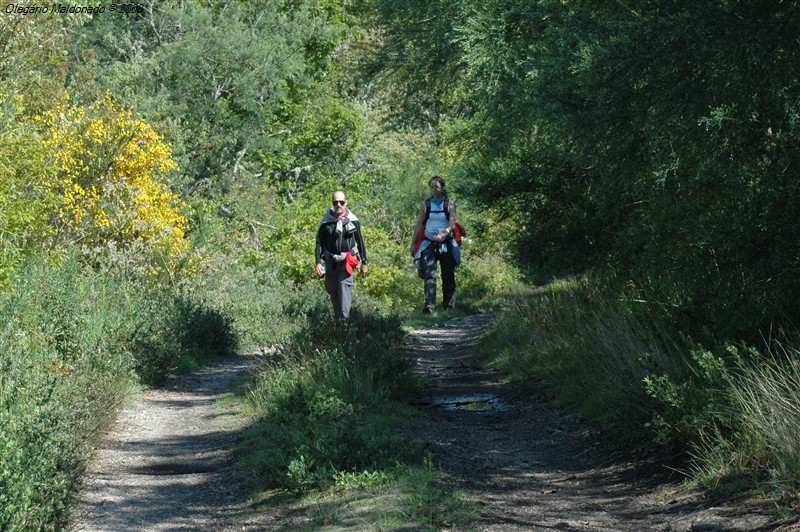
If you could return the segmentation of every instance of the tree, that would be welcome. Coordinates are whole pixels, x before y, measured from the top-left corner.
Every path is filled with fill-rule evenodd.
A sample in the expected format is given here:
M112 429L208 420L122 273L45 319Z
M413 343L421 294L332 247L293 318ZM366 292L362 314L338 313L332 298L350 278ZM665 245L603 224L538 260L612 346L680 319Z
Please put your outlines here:
M797 165L798 53L788 44L800 37L800 15L794 3L730 2L687 4L652 0L629 6L623 3L506 0L412 3L395 0L372 1L386 39L383 72L404 72L401 87L418 87L416 104L427 102L427 95L447 82L459 99L441 100L446 107L429 107L447 119L445 128L476 139L468 145L466 172L475 179L473 198L511 218L518 228L519 258L535 265L548 265L556 271L611 267L675 311L688 327L700 322L722 337L758 338L760 329L800 317L799 292L800 243L789 235L800 212L800 199L792 170ZM423 25L434 29L425 40L418 36ZM406 39L410 54L395 53ZM409 113L416 116L419 109L412 104ZM446 61L432 57L441 52Z
M72 80L96 92L109 90L123 100L132 104L168 138L182 171L181 188L188 193L224 194L236 187L236 181L245 175L261 173L259 152L274 150L291 131L271 128L281 122L277 118L296 94L305 95L312 77L320 73L309 70L323 68L319 58L330 50L339 37L337 26L326 17L331 3L311 0L287 2L241 1L218 4L173 1L149 4L146 12L115 18L101 16L79 29L71 54L78 65Z

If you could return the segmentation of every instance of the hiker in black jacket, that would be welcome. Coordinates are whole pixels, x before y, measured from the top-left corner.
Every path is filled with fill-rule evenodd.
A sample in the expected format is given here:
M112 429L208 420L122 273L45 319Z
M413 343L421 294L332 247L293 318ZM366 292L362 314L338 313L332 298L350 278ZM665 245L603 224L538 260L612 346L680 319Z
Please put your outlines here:
M352 299L352 290L354 282L354 271L360 265L362 276L366 276L368 270L366 253L359 220L347 207L347 198L345 192L337 191L332 194L332 208L328 209L320 222L316 235L315 259L316 263L316 273L319 277L326 276L325 287L330 296L336 318L343 322L348 321Z

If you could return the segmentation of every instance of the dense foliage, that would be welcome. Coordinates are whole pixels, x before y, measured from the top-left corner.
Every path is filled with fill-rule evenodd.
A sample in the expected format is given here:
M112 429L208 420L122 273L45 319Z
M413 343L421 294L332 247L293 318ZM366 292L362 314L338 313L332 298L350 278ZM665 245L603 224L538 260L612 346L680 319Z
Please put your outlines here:
M800 23L794 3L751 2L679 3L654 0L635 4L513 0L415 3L398 0L375 0L376 11L390 42L377 64L404 77L402 95L413 89L417 101L435 101L425 109L449 130L471 138L468 170L474 178L473 197L517 221L518 256L527 264L548 274L608 265L645 291L645 297L673 309L670 316L698 335L703 327L712 337L758 339L761 330L799 318L797 274L800 252L793 230L800 208L796 178L799 53L790 43L797 41ZM417 116L417 107L403 110Z
M97 271L84 266L76 253L60 263L35 257L27 259L0 296L0 319L4 325L0 333L0 481L0 530L62 530L92 445L114 417L121 403L141 383L156 383L186 360L231 353L237 345L226 316L143 283L120 272Z
M742 341L761 345L763 337L800 319L800 247L794 231L800 212L798 151L800 13L794 2L730 1L696 4L651 0L636 3L551 0L315 0L147 1L131 13L69 15L2 13L0 26L0 310L9 327L2 337L1 419L19 423L0 438L4 450L0 495L3 526L58 527L86 453L85 441L99 426L76 423L73 433L32 438L40 426L68 427L77 413L102 421L125 390L203 358L288 339L326 296L312 273L313 233L334 189L344 189L363 224L371 261L370 276L357 281L358 298L386 309L411 309L423 299L406 248L428 177L443 174L470 234L458 278L460 301L477 308L518 283L517 267L539 280L563 273L592 273L604 297L628 302L609 314L635 324L632 334L681 339L682 347L651 360L632 352L622 358L629 386L618 386L608 373L608 403L620 406L629 396L648 405L647 420L659 440L689 441L701 431L734 437L739 427L707 404L735 408L759 388L717 398L716 390L733 385L732 368L779 383L772 369L759 373L759 350L731 347ZM285 396L301 409L337 414L328 432L341 472L350 468L349 447L395 445L360 433L360 407L327 385L321 395L302 379ZM315 449L295 448L262 463L265 478L286 473L282 459L290 461L295 487L329 475L309 462ZM329 364L350 376L352 339L333 339L329 346L294 343L311 364ZM35 455L43 457L25 478L11 465ZM589 332L573 340L580 354L595 338ZM264 379L295 379L290 364ZM84 384L90 376L105 384L87 398ZM604 333L606 315L580 325ZM315 393L299 399L292 395L306 385ZM551 370L545 358L522 363ZM288 439L311 429L303 425L284 434ZM788 471L795 460L791 451L781 455ZM341 447L339 436L362 438ZM571 368L595 367L577 358ZM793 357L787 348L774 364ZM362 455L356 467L371 465Z
M496 332L498 345L508 341L508 368L525 375L556 379L557 394L603 424L633 420L634 432L647 425L658 442L693 444L701 462L715 462L710 478L733 472L756 477L766 470L783 472L782 484L791 483L795 446L757 424L771 416L765 390L780 390L791 410L797 406L795 350L773 346L775 337L795 338L800 311L800 248L794 232L800 210L797 175L800 54L794 44L800 36L800 13L795 2L734 1L687 3L652 0L637 3L547 0L431 1L373 0L369 14L383 36L366 70L389 80L397 124L424 124L434 129L439 142L460 154L455 172L472 202L485 208L489 227L504 219L518 264L538 281L569 273L588 274L603 296L558 299L554 308L516 308ZM566 331L550 325L564 323L563 312L573 326ZM611 374L594 365L601 359L615 369ZM781 409L785 425L793 427L794 416ZM647 407L631 413L625 402ZM741 408L750 396L758 407ZM597 390L607 406L598 409ZM613 338L606 321L617 323ZM603 299L616 300L609 311Z

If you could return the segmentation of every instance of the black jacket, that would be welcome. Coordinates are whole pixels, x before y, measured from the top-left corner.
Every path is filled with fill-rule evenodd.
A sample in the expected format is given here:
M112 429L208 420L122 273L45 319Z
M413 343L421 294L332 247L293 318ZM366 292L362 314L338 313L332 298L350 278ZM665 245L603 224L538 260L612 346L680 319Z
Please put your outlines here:
M323 218L318 228L316 235L315 258L317 264L327 261L330 255L343 253L349 251L364 263L368 262L359 220L349 211L342 224L333 215L330 208ZM337 226L341 225L341 229L337 233Z

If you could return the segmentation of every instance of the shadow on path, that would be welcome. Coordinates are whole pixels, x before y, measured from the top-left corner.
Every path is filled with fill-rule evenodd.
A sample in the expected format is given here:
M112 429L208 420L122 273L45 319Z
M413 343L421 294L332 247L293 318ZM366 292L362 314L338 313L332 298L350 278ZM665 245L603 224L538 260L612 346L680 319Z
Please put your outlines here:
M174 376L161 388L148 391L121 412L114 428L101 443L85 477L73 530L94 531L263 530L269 516L259 515L257 524L253 519L257 516L248 510L243 472L236 469L236 459L232 452L241 439L243 427L235 405L220 403L235 379L256 367L264 359L256 355L241 355L226 359L215 365L188 375Z
M412 402L427 415L413 434L431 453L435 462L465 494L467 499L483 508L473 530L489 531L540 530L663 530L680 531L701 530L728 531L775 530L775 525L762 507L743 508L735 501L713 501L701 491L684 488L681 476L667 468L658 456L645 456L611 443L611 439L564 412L529 385L522 386L506 383L495 367L476 358L475 349L493 316L488 314L453 319L411 332L404 351L416 362L417 372L425 380L424 395Z

